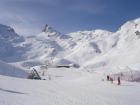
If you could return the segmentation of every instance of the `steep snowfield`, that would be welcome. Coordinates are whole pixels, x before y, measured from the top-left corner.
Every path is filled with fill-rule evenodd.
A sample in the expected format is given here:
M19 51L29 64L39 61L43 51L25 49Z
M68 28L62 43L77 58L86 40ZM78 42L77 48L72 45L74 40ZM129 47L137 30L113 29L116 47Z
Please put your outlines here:
M71 60L77 62L82 65L87 61L94 58L94 57L99 56L105 53L111 49L112 45L114 45L114 37L113 37L111 32L106 31L102 30L96 30L94 31L87 31L71 33L69 34L77 44L78 45L74 48L72 53L67 56L66 57L66 58Z
M30 49L26 52L24 56L28 58L26 59L36 59L41 61L42 62L49 61L55 57L62 58L63 58L65 54L66 56L76 44L73 40L72 42L72 38L69 36L64 35L56 31L49 26L47 24L46 26L42 33L41 33L35 37L29 37L25 39L27 40L23 43L26 45L30 45Z
M16 67L5 63L5 62L0 61L0 75L2 75L14 77L23 78L27 78L28 74L28 73L19 68Z
M20 37L17 33L15 33L14 29L11 28L11 27L3 25L0 24L0 60L3 60L7 62L13 62L21 60L21 58L22 54L26 51L26 47L25 49L24 46L23 47L20 43L24 41L24 39L21 35Z
M140 19L136 19L138 20L135 20L128 22L121 27L117 32L112 35L115 36L117 40L116 39L116 43L115 47L114 47L105 54L102 56L96 57L96 59L92 59L90 62L89 60L89 65L97 64L98 63L103 62L107 65L106 68L109 69L113 69L112 70L121 71L117 69L122 67L127 69L127 66L129 66L132 70L138 68L137 69L139 72L140 70L139 65L140 57L139 59L140 48L139 46L140 42L140 38L139 40L140 34ZM133 65L135 65L135 68L134 67ZM86 64L87 66L88 64L88 63ZM100 65L99 67L101 67ZM136 66L137 64L137 67Z
M140 94L138 94L140 91L140 84L136 83L132 83L126 82L123 81L121 86L117 86L117 84L115 81L112 85L110 82L102 81L101 80L101 74L95 73L90 73L74 70L76 69L50 69L47 71L47 75L49 75L50 80L44 80L40 81L36 80L30 80L14 78L0 76L0 105L139 105L140 103Z

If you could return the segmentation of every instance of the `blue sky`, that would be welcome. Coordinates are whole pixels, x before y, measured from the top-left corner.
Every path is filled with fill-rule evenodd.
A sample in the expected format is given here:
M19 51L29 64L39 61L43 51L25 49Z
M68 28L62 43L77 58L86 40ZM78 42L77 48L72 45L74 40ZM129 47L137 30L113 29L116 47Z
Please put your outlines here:
M134 19L140 17L140 0L0 0L0 23L2 24L9 25L15 28L15 29L19 34L26 35L35 35L41 32L42 28L47 24L53 27L57 30L63 33L67 33L82 30L83 30L105 29L111 31L115 31L124 23L129 20Z

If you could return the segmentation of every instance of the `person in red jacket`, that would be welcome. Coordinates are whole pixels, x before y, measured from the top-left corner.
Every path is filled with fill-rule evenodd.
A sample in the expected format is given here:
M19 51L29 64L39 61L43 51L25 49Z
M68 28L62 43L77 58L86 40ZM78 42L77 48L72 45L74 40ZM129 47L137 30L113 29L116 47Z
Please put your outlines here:
M110 77L111 84L112 82L113 84L113 80L114 81L112 77Z

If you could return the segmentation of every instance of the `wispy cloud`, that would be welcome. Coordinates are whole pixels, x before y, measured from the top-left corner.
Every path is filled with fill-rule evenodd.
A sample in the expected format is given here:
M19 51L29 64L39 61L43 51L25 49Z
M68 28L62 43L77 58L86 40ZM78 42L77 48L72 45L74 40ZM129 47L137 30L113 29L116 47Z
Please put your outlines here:
M7 25L13 26L18 33L22 35L31 35L36 34L40 32L42 27L47 23L53 26L57 29L63 32L67 32L74 31L81 29L109 27L111 30L113 26L122 24L121 20L126 21L126 19L140 16L139 12L138 11L140 8L139 4L140 2L139 0L135 0L138 2L134 2L129 0L129 2L125 2L122 0L0 0L0 23ZM133 5L135 4L134 8L130 8L133 3ZM130 11L128 14L128 10Z
M3 24L12 26L16 31L18 33L22 35L28 35L35 34L39 33L39 29L36 23L37 23L37 19L35 17L34 13L31 14L32 11L28 11L28 7L24 6L26 7L22 7L19 5L22 5L18 3L19 1L16 2L16 0L15 1L11 3L11 1L7 0L4 1L5 0L0 1L0 23ZM22 0L19 2L23 2Z

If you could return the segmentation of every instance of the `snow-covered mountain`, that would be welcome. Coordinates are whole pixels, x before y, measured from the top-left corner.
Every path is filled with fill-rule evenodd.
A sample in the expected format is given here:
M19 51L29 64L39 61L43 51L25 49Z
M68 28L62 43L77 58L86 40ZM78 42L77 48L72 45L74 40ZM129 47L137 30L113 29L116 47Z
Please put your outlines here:
M140 50L139 46L140 42L140 18L133 20L126 23L120 27L120 29L116 32L111 32L104 30L81 31L70 33L68 35L64 35L53 28L47 25L45 25L45 26L41 33L35 36L23 37L18 35L12 28L8 26L0 25L0 60L14 64L15 62L21 67L31 67L46 64L53 65L64 64L64 61L67 61L66 65L75 64L79 65L80 67L84 67L92 69L99 69L104 68L108 69L108 68L117 70L119 68L128 66L133 65L139 65L139 60L140 62L139 56Z
M21 58L21 55L22 51L20 43L24 41L25 41L23 37L18 35L14 30L14 29L8 26L2 25L0 23L0 60L3 60L8 62L12 62L17 61L20 56Z
M113 45L111 50L110 50L105 54L101 56L97 57L95 58L97 59L92 59L92 60L87 62L86 65L87 66L92 67L94 69L98 69L111 70L112 72L117 71L115 72L125 71L134 70L139 71L140 67L140 56L139 58L140 48L139 46L140 42L140 19L136 19L136 20L129 21L123 25L121 27L118 31L112 34L115 40L114 45ZM130 69L127 68L129 67Z
M35 59L40 61L43 62L49 61L57 57L58 58L62 58L69 53L71 53L68 51L71 51L76 45L76 44L72 39L70 36L64 35L59 32L58 32L52 28L50 26L46 25L42 32L36 36L26 38L26 41L23 43L26 45L30 45L30 49L26 52L24 56L28 59Z

